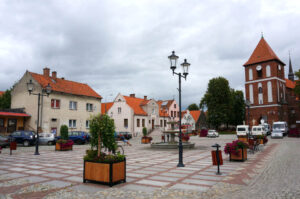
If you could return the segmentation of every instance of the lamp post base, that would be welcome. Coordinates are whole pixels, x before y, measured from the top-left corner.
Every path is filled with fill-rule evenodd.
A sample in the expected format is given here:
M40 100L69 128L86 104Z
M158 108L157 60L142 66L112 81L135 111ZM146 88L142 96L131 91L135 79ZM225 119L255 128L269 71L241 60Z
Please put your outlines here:
M178 163L177 166L178 167L184 167L186 166L182 163Z
M40 155L39 152L36 151L34 154L35 155Z

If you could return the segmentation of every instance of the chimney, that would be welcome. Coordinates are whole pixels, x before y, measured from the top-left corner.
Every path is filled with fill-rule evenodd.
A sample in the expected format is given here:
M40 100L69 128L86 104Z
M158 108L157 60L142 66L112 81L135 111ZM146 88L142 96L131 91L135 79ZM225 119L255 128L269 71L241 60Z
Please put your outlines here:
M46 67L43 69L43 75L47 77L51 76L50 75L50 69Z
M55 79L57 78L57 72L56 71L52 71L52 78Z
M130 94L130 97L135 98L135 94Z
M147 96L144 96L144 100L147 100Z
M60 79L65 80L65 78L63 77Z

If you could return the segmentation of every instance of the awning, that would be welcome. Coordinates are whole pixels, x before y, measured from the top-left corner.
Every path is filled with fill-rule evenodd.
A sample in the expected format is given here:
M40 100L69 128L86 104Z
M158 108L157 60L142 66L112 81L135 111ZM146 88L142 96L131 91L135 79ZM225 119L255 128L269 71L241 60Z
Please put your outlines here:
M8 116L23 117L31 117L31 116L25 113L21 113L9 112L0 112L0 116Z

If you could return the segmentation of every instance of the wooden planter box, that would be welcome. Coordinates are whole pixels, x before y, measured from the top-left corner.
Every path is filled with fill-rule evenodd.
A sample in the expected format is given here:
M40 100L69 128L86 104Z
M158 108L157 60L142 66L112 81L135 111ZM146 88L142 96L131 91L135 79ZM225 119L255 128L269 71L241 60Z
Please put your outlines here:
M151 138L149 137L142 137L141 142L143 144L147 144L151 142Z
M259 143L262 144L264 144L263 139L259 139Z
M111 186L121 182L126 182L126 158L124 161L116 163L101 163L86 161L84 161L83 180L84 184L87 180L92 181Z
M56 143L55 150L58 151L65 151L72 150L72 147L73 145L66 147L64 147L62 143Z
M248 143L248 138L245 136L240 136L239 135L238 140L242 141L246 143Z
M239 153L238 155L232 154L229 155L230 162L231 161L243 161L247 160L247 148L243 148L245 149L239 149Z

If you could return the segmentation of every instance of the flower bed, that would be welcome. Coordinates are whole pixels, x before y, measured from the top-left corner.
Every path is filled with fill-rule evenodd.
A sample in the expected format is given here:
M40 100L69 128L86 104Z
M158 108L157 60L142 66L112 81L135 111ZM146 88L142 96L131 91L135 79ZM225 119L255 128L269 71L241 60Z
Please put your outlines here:
M63 140L61 139L57 141L56 144L56 150L61 151L73 150L72 149L72 147L74 143L72 140Z
M230 161L243 161L247 160L247 152L248 144L244 142L239 140L236 140L231 143L227 143L224 148L224 150L225 154L229 154L229 157Z

